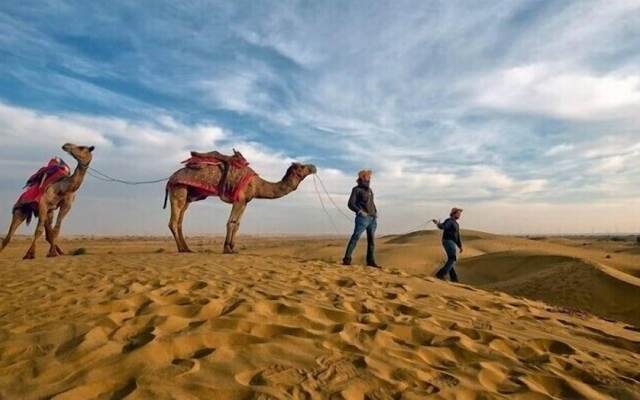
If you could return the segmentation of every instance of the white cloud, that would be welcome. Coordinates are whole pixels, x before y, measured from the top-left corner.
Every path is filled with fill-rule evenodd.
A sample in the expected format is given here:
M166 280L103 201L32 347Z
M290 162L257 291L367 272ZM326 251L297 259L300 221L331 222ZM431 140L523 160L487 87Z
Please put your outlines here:
M0 158L21 163L26 159L33 160L32 169L51 155L61 153L60 146L67 142L96 146L94 166L125 178L130 178L131 172L152 174L156 177L168 174L170 166L176 166L189 155L189 150L199 150L204 151L216 148L230 152L231 147L237 147L259 169L274 177L280 177L292 159L279 152L274 152L264 146L257 143L244 141L218 126L210 124L187 126L166 115L158 117L158 124L147 122L134 122L119 118L95 117L77 114L53 115L0 103L0 139L3 145L0 151ZM15 171L8 171L4 173L14 175ZM23 175L29 171L22 171Z
M546 115L564 118L583 120L613 119L637 117L637 111L640 107L640 75L619 76L610 74L600 76L578 71L565 71L561 67L548 64L533 64L501 70L481 84L477 91L476 103L481 106L503 110Z
M547 156L554 156L566 153L573 150L574 149L574 145L565 143L562 143L551 148L544 153Z

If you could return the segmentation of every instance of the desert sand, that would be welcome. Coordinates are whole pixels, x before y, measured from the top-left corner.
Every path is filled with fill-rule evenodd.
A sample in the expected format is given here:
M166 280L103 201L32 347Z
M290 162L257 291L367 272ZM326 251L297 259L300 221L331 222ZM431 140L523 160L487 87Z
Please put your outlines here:
M88 254L47 259L41 245L37 260L21 261L28 242L18 239L0 255L0 399L421 399L473 399L496 398L523 399L640 399L640 245L589 238L519 238L464 231L465 249L458 271L463 285L437 281L430 277L443 258L436 231L421 231L406 235L388 236L378 242L382 271L358 266L347 268L338 265L346 238L240 238L240 255L222 255L219 238L190 238L195 254L177 254L169 238L82 238L63 240L65 250L84 248Z

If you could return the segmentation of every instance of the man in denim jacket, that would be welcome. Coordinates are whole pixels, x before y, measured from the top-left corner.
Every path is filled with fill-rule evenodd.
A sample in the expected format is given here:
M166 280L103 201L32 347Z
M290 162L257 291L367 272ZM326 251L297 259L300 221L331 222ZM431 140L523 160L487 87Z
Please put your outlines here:
M370 186L371 174L371 170L363 170L359 172L357 181L358 185L353 188L348 204L349 209L356 213L354 231L347 246L346 252L343 261L343 265L351 265L352 258L352 254L362 233L366 230L367 234L367 265L371 267L380 268L375 261L375 233L377 226L377 210L374 201L374 196Z

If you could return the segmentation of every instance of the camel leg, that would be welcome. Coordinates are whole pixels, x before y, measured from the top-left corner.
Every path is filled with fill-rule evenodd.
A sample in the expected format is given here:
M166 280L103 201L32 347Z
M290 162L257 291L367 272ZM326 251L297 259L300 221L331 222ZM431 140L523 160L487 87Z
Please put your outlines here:
M55 250L53 236L53 232L52 227L54 210L49 210L44 226L45 230L45 237L47 241L50 245L49 253L48 253L47 257L54 257L58 255Z
M188 252L192 253L193 252L189 247L187 244L184 236L182 227L183 225L184 216L188 207L189 207L189 203L190 202L186 201L184 207L181 209L178 220L178 238L180 241L184 250L184 252Z
M13 211L12 220L7 234L3 240L0 246L0 252L8 245L12 238L12 237L17 229L26 219L26 215L18 208Z
M56 218L56 225L52 228L51 233L50 249L47 257L55 257L58 255L62 255L64 254L62 250L56 243L61 229L61 225L63 220L71 209L71 204L66 202L65 202L60 205L60 208ZM53 213L51 214L51 223L53 219Z
M181 238L179 226L181 226L180 221L180 216L184 215L183 210L186 206L188 192L186 187L172 187L169 192L171 209L170 221L168 225L176 243L178 252L189 252L188 248Z
M48 211L45 203L41 202L38 208L38 222L31 245L23 259L31 259L35 258L36 250L36 245L37 241L41 236L43 234L47 216Z
M234 203L227 223L227 228L226 235L223 252L226 254L234 253L235 241L235 236L238 230L240 225L240 221L244 212L246 208L246 202L238 202Z

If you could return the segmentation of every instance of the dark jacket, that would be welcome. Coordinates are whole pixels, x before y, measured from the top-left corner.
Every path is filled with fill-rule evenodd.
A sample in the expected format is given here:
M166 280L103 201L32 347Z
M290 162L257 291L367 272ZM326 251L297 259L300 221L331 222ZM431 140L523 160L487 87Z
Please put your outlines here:
M437 225L439 229L443 230L442 241L450 240L455 242L458 247L462 249L462 245L459 228L457 221L452 218L447 218L444 222Z
M349 209L356 213L364 212L370 216L377 217L377 210L374 201L374 195L368 184L360 182L357 186L353 188L348 204Z

